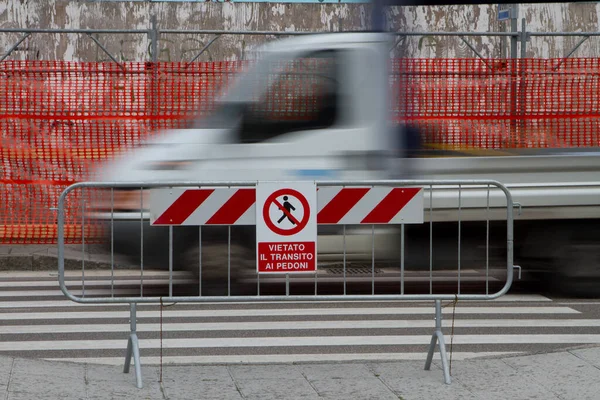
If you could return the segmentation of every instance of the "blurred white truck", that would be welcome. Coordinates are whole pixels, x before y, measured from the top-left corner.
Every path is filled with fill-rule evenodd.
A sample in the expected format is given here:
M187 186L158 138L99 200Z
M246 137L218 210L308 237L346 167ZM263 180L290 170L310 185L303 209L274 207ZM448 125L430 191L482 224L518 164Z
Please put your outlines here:
M508 186L522 209L515 222L515 262L527 270L546 271L553 282L572 293L591 294L600 292L600 154L599 149L542 151L508 155L433 157L407 157L406 138L390 116L390 89L388 65L391 36L381 33L338 33L304 36L278 41L263 48L259 59L250 70L239 75L236 81L218 101L213 112L185 129L162 132L159 137L103 166L98 179L110 182L157 181L358 180L400 178L442 179L495 179ZM113 241L115 251L140 259L140 195L139 190L115 190ZM433 210L436 268L456 267L457 193L447 193L435 199ZM461 194L478 206L461 210L463 254L460 262L465 266L479 264L484 256L486 207L484 189ZM174 232L174 255L179 266L195 268L198 262L198 227L177 227ZM166 227L145 227L144 232L145 264L166 265L168 236ZM412 258L411 265L429 266L429 224L412 227L407 236L408 259ZM349 260L371 260L371 228L348 227L346 241ZM340 260L343 246L340 227L319 227L318 251L320 260ZM394 227L376 228L375 252L378 260L398 260L398 230ZM254 236L253 227L233 227L232 235L239 260L253 260ZM498 198L492 201L491 248L502 249L505 244L502 222L506 212ZM226 240L226 228L204 227L202 239L218 245ZM290 94L283 99L278 88ZM210 254L203 260L210 264Z

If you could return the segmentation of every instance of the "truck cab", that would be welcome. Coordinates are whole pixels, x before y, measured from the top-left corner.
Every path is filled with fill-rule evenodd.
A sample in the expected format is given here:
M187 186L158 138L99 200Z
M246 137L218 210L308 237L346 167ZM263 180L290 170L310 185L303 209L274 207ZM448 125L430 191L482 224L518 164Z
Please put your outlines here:
M388 65L391 37L384 33L337 33L304 36L275 42L262 48L259 59L245 72L240 74L216 102L213 110L197 118L185 128L159 132L141 146L104 165L99 171L98 179L105 182L160 181L236 181L353 180L380 179L390 177L390 170L397 167L398 130L391 120ZM111 233L115 251L139 260L140 254L140 197L139 189L113 191L114 203L111 213L115 225ZM167 265L167 229L163 227L145 227L144 234L145 264L153 260L158 267ZM174 233L174 254L181 255L180 265L197 264L198 227L177 227ZM372 228L348 227L346 242L348 259L371 259ZM320 260L341 259L343 249L340 227L320 227L318 245ZM377 228L376 253L382 258L393 248L394 228ZM254 240L252 227L232 227L232 237L250 249ZM226 237L222 227L203 227L202 239L223 243ZM148 214L142 216L148 226Z

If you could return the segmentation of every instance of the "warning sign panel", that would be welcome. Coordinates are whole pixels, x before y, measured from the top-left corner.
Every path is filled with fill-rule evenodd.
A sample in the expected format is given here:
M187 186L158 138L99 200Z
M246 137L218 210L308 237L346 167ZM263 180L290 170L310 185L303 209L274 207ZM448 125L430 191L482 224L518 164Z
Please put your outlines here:
M272 183L257 183L256 195L257 259L257 269L259 273L277 273L316 272L316 244L317 234L316 211L316 184L312 182Z
M264 242L259 244L259 255L258 268L259 272L312 272L316 271L315 242L308 242L288 243Z

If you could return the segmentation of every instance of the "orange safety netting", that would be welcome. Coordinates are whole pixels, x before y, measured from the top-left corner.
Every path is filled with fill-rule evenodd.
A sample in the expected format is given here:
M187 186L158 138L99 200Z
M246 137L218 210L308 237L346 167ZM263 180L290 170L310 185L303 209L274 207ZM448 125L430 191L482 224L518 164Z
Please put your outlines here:
M211 110L215 99L249 63L244 62L158 63L86 63L43 61L6 61L0 64L0 157L1 161L0 196L3 211L0 217L0 240L5 243L56 243L56 207L59 194L71 183L88 179L95 165L133 147L160 129L184 126L193 117ZM468 59L392 59L391 87L394 99L392 107L394 117L416 124L422 129L424 144L453 149L502 149L550 147L587 147L600 145L600 114L597 101L600 90L600 59L537 59L516 61ZM274 94L265 104L289 115L313 109L312 86L302 89L307 93L293 94L299 86L291 81L280 86L281 93ZM81 241L82 196L69 196L66 235L70 242ZM86 222L86 242L100 236L100 227Z

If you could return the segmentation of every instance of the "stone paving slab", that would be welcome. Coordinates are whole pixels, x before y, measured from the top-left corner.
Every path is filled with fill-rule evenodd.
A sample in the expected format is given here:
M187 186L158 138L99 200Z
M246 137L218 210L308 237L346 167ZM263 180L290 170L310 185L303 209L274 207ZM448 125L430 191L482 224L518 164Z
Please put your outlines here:
M508 357L475 359L454 361L452 367L452 385L446 385L438 362L434 362L431 371L424 371L424 361L361 362L315 364L241 365L212 366L208 365L164 366L161 377L159 367L143 367L144 389L135 388L135 373L123 374L121 366L110 366L0 357L0 399L98 399L146 399L150 400L193 399L269 400L274 399L378 399L427 400L431 399L500 400L543 399L547 400L598 399L600 391L600 370L597 365L600 347L590 347L552 353Z
M452 373L456 376L455 380L470 391L477 398L482 398L486 396L495 399L507 399L558 400L559 398L553 395L549 394L547 389L538 382L532 381L522 374L520 370L510 365L504 360L474 360L467 364L459 363L453 366Z
M437 365L433 364L430 371L424 370L424 359L422 362L418 361L397 362L387 363L373 363L369 365L372 372L397 396L402 399L433 399L456 400L474 400L479 398L470 392L468 388L455 378L451 385L445 385L442 371ZM453 368L457 367L455 362Z
M564 353L554 353L523 357L510 358L505 360L507 364L512 366L516 369L527 379L540 385L548 390L555 396L561 399L597 400L600 396L600 369L569 352Z

